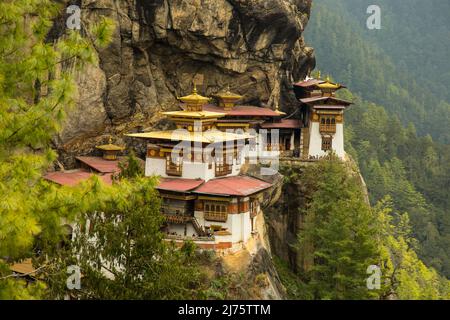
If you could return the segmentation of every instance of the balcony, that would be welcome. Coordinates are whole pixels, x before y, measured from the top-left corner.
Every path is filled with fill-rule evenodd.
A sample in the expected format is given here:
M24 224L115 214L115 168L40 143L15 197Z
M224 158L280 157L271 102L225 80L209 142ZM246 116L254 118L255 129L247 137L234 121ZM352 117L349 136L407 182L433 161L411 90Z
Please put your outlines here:
M204 215L205 220L211 221L222 222L226 222L228 217L228 214L224 212L218 212L206 211L205 210Z
M164 215L166 222L176 224L185 224L191 221L192 219L192 217L191 216L183 215L165 214Z
M334 124L320 124L319 130L321 133L332 134L336 133L336 125Z

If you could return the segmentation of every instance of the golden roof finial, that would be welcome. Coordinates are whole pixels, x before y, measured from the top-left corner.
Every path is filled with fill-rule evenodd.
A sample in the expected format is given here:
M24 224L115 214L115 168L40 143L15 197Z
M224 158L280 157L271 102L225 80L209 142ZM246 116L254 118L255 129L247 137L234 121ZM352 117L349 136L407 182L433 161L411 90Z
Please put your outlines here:
M330 75L327 75L326 80L328 82L330 82Z
M193 90L191 94L187 96L179 97L176 98L186 104L187 109L185 110L190 111L201 111L203 105L207 104L210 100L209 98L205 97L202 96L197 93L197 86L195 82L193 82Z
M320 81L321 76L321 72L319 69L318 74L318 78Z
M108 144L97 146L95 147L98 149L105 151L121 151L125 149L124 147L115 145L111 142L113 142L112 135L109 135L108 142Z

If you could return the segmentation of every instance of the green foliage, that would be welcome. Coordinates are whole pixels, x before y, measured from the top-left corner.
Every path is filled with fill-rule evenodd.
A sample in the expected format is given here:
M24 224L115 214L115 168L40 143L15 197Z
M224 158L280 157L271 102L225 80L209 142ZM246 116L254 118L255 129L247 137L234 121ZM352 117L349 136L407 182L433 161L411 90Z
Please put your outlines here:
M426 300L449 299L450 295L450 281L442 277L433 269L426 266L418 257L415 251L416 240L411 235L411 228L409 224L409 218L407 214L398 215L392 209L391 199L388 197L378 203L374 210L377 216L378 231L378 235L382 256L382 271L385 284L384 291L381 298L388 298L392 297L404 300Z
M304 213L305 219L299 237L298 248L302 255L305 262L304 280L307 284L308 290L315 299L357 299L376 298L378 293L367 290L366 283L367 276L366 271L368 266L377 264L379 260L379 252L373 215L369 206L364 200L364 196L358 183L358 177L351 174L338 159L320 161L317 165L306 168L303 178L307 188L311 194L311 199Z
M419 257L429 266L433 267L446 276L450 275L449 237L450 231L449 204L450 159L449 136L450 116L449 89L445 84L449 82L448 61L449 41L442 41L449 34L448 12L449 4L444 1L434 0L426 2L417 0L399 1L380 0L377 4L382 8L382 30L370 30L366 29L367 7L374 3L369 0L316 0L306 34L306 39L316 50L318 64L323 74L331 73L338 81L346 84L355 94L353 98L357 103L346 112L345 141L346 151L356 159L368 186L371 203L375 204L387 195L391 196L394 210L409 213L414 237L419 240L418 251ZM352 95L349 91L339 93L348 98Z
M62 237L63 233L60 227L62 217L73 218L80 209L76 202L71 201L76 197L72 193L59 190L41 181L42 172L55 160L56 155L49 146L51 138L61 127L66 111L73 103L73 98L76 88L72 71L79 70L86 63L95 63L95 50L91 42L76 32L69 32L55 43L46 43L46 37L52 25L52 21L61 9L53 1L43 0L19 0L0 2L0 258L0 298L29 298L38 297L42 292L42 282L32 286L25 286L23 282L11 277L8 264L34 256L33 245L37 235L44 239ZM103 21L101 29L103 34L112 29L110 21ZM97 39L97 34L85 29L92 39Z
M346 119L350 125L346 130L346 149L357 161L368 186L371 203L375 204L388 194L392 199L393 207L396 211L409 213L413 230L413 234L419 241L418 255L429 265L448 276L450 269L450 257L447 249L450 244L448 237L450 231L448 221L448 209L450 205L448 193L450 150L448 146L435 143L430 136L418 137L413 126L403 128L396 116L389 116L383 108L356 98L357 103L346 113Z
M102 185L94 186L97 181L89 181L91 192L84 197L83 201L90 211L80 219L74 233L74 240L66 250L55 250L53 244L49 247L42 245L50 265L45 274L50 287L51 297L59 298L67 294L79 299L192 299L202 292L198 288L200 276L194 256L195 247L191 244L186 244L182 250L177 249L174 245L163 240L161 229L163 220L160 210L160 197L155 188L156 179L146 178L138 178L134 180L122 180L112 186ZM66 289L67 269L68 265L78 265L82 272L81 290L71 290Z
M119 177L120 179L124 178L128 178L130 179L144 176L144 169L142 164L140 160L135 156L134 152L131 152L127 157L126 161L123 161L119 163L119 167L121 170Z
M368 6L374 4L372 0L315 0L311 18L308 24L305 35L306 41L315 48L318 64L323 74L330 73L340 82L344 83L354 92L364 99L382 105L391 113L397 115L403 124L414 123L420 135L431 134L435 140L445 143L450 142L450 134L447 129L450 124L450 98L448 88L445 84L450 82L448 64L449 41L441 41L447 38L450 31L447 14L449 5L445 1L435 0L424 2L419 0L401 1L380 0L376 4L380 6L382 11L382 30L367 30L366 21L369 15L365 13Z
M296 300L311 300L314 298L311 293L306 284L301 280L299 276L295 274L283 260L276 256L275 256L273 260L279 276L283 285L286 289L286 292L289 299Z
M303 167L301 171L297 167L283 168L283 174L289 177L288 184L301 184L307 202L302 213L301 229L298 235L298 261L302 263L297 273L292 272L284 262L275 259L276 266L289 297L293 299L448 299L450 292L450 282L441 276L433 269L426 266L416 254L417 241L413 236L408 214L404 213L400 214L393 208L394 204L392 199L388 197L379 202L374 208L370 207L364 198L363 188L357 174L351 166L336 159L323 160L312 166ZM367 290L366 281L369 275L365 272L370 265L378 265L381 269L381 288L376 290Z

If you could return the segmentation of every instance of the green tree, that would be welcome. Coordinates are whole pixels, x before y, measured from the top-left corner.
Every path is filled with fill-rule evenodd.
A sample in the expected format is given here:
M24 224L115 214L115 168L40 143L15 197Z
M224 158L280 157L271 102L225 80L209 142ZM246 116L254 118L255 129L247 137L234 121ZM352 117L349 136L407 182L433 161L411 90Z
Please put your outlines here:
M307 168L303 177L307 184L307 188L311 194L311 200L304 213L305 219L303 228L299 235L298 247L305 260L308 261L305 267L305 281L314 298L319 299L354 299L377 298L377 292L368 291L366 286L367 270L368 266L376 264L380 258L380 254L377 248L376 233L374 219L370 207L365 201L357 176L351 174L338 159L322 160L316 165Z
M450 281L442 277L432 268L428 268L418 257L415 251L416 243L416 239L412 238L408 214L396 214L392 209L392 203L391 198L387 197L378 203L374 210L377 217L377 225L379 243L382 254L382 272L385 283L384 291L381 298L394 298L404 300L419 299L423 300L450 299Z
M76 88L72 71L79 70L86 63L96 63L96 56L94 46L100 47L105 45L113 30L111 22L106 19L83 31L89 35L89 40L76 31L67 31L61 39L55 43L46 42L47 35L52 25L52 21L61 9L53 1L43 0L18 0L16 1L1 1L0 6L0 252L0 298L28 298L39 297L44 287L39 281L29 286L12 276L8 264L34 256L33 245L37 235L43 238L60 237L63 233L60 228L61 218L75 215L78 210L77 205L60 192L56 195L52 193L56 190L41 181L42 172L55 160L56 155L49 145L50 139L61 127L67 108L73 104L73 98ZM57 207L64 202L65 206Z
M123 179L111 186L107 186L97 181L89 181L91 192L83 198L90 211L78 220L74 233L74 239L65 250L57 250L52 246L45 253L52 257L48 262L51 267L46 269L47 278L51 289L51 297L60 298L67 294L78 299L192 299L200 296L201 274L198 269L192 244L181 250L174 245L163 240L161 229L163 218L160 212L160 196L154 187L157 182L155 178L138 178L131 180ZM66 286L67 268L70 264L79 266L82 274L81 290L68 290Z
M140 177L144 176L144 166L140 159L139 159L135 156L134 152L132 152L128 155L126 160L119 163L120 172L119 177L120 178L133 178Z

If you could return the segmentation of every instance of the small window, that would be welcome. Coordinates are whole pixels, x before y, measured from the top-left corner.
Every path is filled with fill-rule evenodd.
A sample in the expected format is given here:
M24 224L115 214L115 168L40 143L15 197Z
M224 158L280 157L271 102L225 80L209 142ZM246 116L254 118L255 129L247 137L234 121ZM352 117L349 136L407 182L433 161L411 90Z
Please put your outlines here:
M332 150L332 137L327 137L323 136L322 139L322 149L323 151L327 151Z

